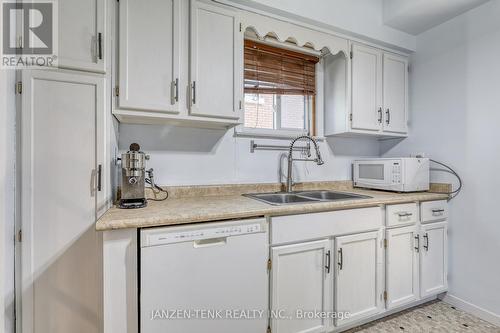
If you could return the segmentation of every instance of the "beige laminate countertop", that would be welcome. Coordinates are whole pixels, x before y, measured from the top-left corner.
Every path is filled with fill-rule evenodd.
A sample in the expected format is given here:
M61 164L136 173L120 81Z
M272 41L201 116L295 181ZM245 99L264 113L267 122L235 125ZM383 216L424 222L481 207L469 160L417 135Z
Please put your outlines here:
M330 202L320 202L274 206L234 193L228 194L232 191L219 191L219 195L214 195L179 197L172 197L164 201L149 201L147 208L135 209L121 209L114 207L108 210L96 223L96 230L101 231L129 228L138 228L173 225L265 216L277 216L329 211L369 207L381 205L448 199L448 194L426 192L410 193L395 193L380 191L354 189L344 184L340 187L332 182L333 186L325 185L308 189L328 189L365 195L372 197L367 199L346 200Z

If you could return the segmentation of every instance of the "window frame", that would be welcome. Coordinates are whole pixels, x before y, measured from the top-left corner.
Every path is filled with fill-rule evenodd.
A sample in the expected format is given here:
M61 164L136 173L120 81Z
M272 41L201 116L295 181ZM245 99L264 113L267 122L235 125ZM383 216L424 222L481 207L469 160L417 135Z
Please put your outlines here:
M300 135L305 135L309 134L317 138L322 139L323 137L323 131L321 125L323 121L323 116L320 114L323 110L323 104L322 102L324 93L323 72L323 62L320 56L320 59L315 68L316 90L316 95L309 96L308 111L306 115L307 128L303 130L293 129L285 129L281 128L277 129L250 128L244 126L244 116L245 118L244 101L243 106L241 124L234 127L234 136L237 137L262 138L283 139L292 139ZM268 43L276 47L280 47L277 42ZM241 85L244 86L244 76L242 75ZM266 43L266 41L259 40L260 43ZM308 50L304 50L304 54L308 54ZM243 93L243 100L245 97L245 93ZM286 49L286 45L281 46Z

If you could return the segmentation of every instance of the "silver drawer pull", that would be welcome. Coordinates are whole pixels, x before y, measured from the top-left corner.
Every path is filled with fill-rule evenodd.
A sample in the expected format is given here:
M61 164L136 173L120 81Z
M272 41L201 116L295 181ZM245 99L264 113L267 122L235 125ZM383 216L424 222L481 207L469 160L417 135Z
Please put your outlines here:
M400 218L404 218L404 217L408 218L412 216L414 214L407 212L400 212L398 213L397 213Z
M432 209L432 215L435 216L441 216L443 215L445 210L443 209Z

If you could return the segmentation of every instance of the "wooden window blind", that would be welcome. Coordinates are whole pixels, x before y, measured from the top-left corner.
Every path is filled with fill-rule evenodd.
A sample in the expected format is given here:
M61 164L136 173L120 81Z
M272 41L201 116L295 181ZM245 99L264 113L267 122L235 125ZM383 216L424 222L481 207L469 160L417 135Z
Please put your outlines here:
M292 51L286 49L275 47L249 40L245 40L244 49L244 89L245 93L277 94L284 95L295 95L314 96L316 93L316 86L315 65L319 62L319 58L314 56Z

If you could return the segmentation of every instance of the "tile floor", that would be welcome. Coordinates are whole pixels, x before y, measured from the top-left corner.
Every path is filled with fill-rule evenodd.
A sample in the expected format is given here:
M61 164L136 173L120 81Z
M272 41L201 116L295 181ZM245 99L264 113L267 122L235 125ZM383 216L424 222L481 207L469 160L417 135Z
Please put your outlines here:
M455 308L449 304L439 301L433 301L419 306L359 327L349 330L348 333L360 332L371 333L410 332L414 333L441 332L462 332L493 333L500 333L500 327L496 326Z

